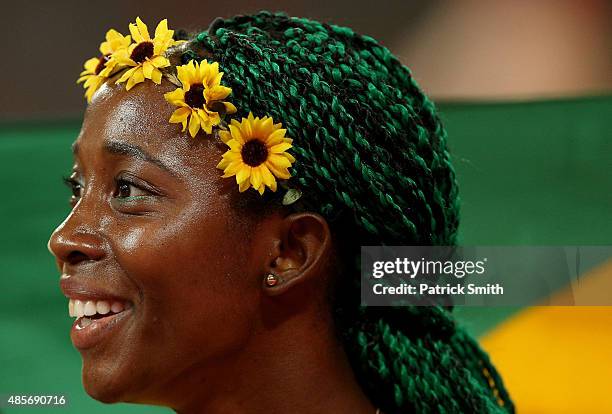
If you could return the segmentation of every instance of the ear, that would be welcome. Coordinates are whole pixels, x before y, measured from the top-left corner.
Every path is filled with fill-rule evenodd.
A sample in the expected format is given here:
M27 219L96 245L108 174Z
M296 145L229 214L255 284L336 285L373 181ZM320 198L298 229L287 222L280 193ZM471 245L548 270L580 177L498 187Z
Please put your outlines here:
M328 224L323 217L315 213L305 212L292 214L284 218L279 228L279 239L275 245L271 259L267 265L268 274L275 275L276 283L272 285L268 284L265 277L263 283L264 291L271 296L280 295L300 284L320 276L331 253L331 236Z

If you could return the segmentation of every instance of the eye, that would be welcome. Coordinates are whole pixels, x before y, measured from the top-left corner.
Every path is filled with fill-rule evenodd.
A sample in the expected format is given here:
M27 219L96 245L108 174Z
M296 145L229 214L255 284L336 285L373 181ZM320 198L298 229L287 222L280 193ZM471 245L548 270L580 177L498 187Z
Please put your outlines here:
M148 196L152 194L148 191L143 189L134 183L125 179L117 179L115 192L113 196L120 199L124 199L137 197Z
M76 178L76 174L74 173L68 177L63 177L63 180L70 190L72 194L69 200L69 204L74 207L82 195L83 190L83 186Z

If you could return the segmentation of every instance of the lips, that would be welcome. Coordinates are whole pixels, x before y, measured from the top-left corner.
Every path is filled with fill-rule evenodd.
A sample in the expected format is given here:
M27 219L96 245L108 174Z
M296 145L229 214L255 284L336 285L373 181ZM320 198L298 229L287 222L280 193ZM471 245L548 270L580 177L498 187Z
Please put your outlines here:
M111 289L107 286L101 287L96 285L89 279L79 279L73 276L63 275L60 281L61 290L69 300L68 309L70 316L75 318L70 334L74 346L80 350L91 348L120 334L128 318L132 313L132 303L120 295L120 289Z

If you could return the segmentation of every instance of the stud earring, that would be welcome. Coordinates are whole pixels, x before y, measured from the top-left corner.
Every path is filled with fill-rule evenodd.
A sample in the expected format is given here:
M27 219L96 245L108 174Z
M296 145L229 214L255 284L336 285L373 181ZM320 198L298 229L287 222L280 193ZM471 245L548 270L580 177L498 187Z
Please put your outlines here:
M278 284L279 282L280 281L278 276L271 273L270 273L266 275L265 279L265 283L267 287L272 287Z

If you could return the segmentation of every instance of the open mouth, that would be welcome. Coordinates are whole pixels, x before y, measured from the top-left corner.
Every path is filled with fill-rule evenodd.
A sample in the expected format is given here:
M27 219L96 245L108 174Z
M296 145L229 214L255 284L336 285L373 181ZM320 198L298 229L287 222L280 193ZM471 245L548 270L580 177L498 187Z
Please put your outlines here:
M77 326L82 329L90 325L93 321L107 318L120 313L129 308L129 304L118 301L97 300L81 301L82 300L69 299L69 316L77 318Z
M112 334L131 309L131 303L115 300L87 300L69 299L69 316L76 318L71 335L74 343L77 348L87 348L91 346Z

